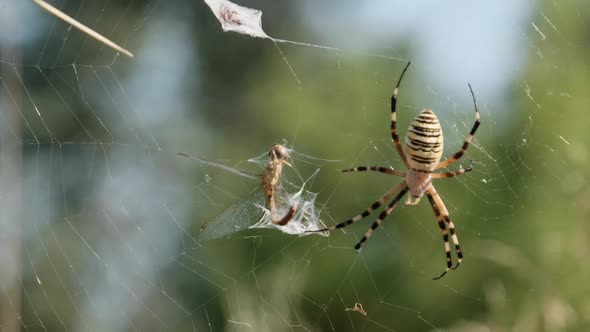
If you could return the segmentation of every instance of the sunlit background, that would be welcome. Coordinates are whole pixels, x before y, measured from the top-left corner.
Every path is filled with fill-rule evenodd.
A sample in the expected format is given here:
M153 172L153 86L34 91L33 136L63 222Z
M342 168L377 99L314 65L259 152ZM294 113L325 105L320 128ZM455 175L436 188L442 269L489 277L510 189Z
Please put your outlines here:
M133 59L120 55L28 1L7 0L0 5L0 325L2 331L162 331L590 331L590 211L588 110L590 106L590 7L582 1L458 2L406 1L238 1L239 5L262 10L262 29L276 41L225 31L204 1L51 1L54 6L136 54ZM416 206L399 205L358 253L352 249L379 213L328 237L288 235L274 229L246 229L209 242L201 236L205 227L245 227L257 223L263 211L256 206L238 218L218 218L237 206L260 204L251 194L258 181L175 154L179 151L243 171L260 172L259 166L247 160L264 155L275 142L294 148L292 167L285 167L285 178L317 195L314 210L328 226L344 221L365 209L401 179L377 173L342 173L338 170L360 165L403 167L390 138L390 96L403 68L411 60L398 98L398 126L402 139L411 120L424 108L433 108L442 123L446 157L460 148L475 119L468 83L472 84L483 123L466 155L450 169L474 165L472 173L435 182L455 224L465 257L462 266L434 282L445 266L443 240L427 199Z

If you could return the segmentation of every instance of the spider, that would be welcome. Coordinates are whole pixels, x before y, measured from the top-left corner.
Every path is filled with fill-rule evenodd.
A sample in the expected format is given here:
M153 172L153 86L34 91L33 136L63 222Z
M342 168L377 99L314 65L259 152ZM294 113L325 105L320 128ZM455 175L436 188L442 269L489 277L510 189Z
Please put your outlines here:
M443 147L443 136L440 124L432 109L425 109L411 122L406 136L405 153L400 143L396 127L396 104L399 87L404 76L411 62L407 63L393 91L391 99L391 136L396 149L408 170L407 172L400 172L390 167L364 166L343 170L343 172L355 172L372 171L384 173L405 178L402 182L388 191L361 213L348 220L329 228L311 231L309 232L324 232L346 227L366 217L393 197L390 203L381 213L355 247L357 251L361 249L362 245L369 239L375 230L392 211L406 193L410 193L406 200L406 205L417 205L422 196L426 193L442 234L446 256L446 268L442 274L432 279L436 280L441 278L452 269L456 269L461 263L463 256L455 230L454 225L442 200L432 183L432 179L455 177L472 170L471 164L466 168L459 167L459 170L442 173L433 173L433 171L449 166L463 156L480 124L480 117L472 87L468 84L473 100L475 111L475 123L467 136L460 150L445 160L441 162ZM454 245L457 257L457 263L452 268L452 262L449 238L449 232Z
M292 205L287 213L281 219L276 215L275 206L275 198L274 196L275 190L280 178L283 164L291 166L291 165L287 160L289 157L289 152L285 147L279 144L274 144L269 152L269 156L268 161L262 175L262 187L266 198L266 202L269 208L271 220L274 224L282 226L286 225L293 217L296 209L296 205Z

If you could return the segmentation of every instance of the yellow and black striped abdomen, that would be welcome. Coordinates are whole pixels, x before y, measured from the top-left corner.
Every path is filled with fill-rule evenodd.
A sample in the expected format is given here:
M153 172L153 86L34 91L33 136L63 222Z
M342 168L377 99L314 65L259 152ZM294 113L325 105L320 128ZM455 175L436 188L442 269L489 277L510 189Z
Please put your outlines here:
M437 165L442 157L443 147L443 136L440 124L435 114L429 109L425 109L412 121L408 130L406 137L406 151L408 162L411 168L415 170L428 171L432 171Z

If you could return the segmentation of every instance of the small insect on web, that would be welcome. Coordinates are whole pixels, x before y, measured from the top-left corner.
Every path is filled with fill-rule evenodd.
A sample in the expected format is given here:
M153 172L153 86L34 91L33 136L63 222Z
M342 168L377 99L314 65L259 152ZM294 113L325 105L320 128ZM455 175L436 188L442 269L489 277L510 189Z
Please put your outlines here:
M183 153L177 153L179 155L228 172L248 178L260 181L259 185L252 188L245 197L202 226L197 239L204 241L221 238L248 228L273 228L288 234L306 235L309 230L326 227L321 221L315 202L317 194L304 189L308 182L312 181L319 172L319 167L306 181L298 174L290 161L293 151L280 144L274 144L269 152L247 161L258 165L261 169L261 174L255 174ZM283 165L287 165L296 172L302 184L297 185L287 180L283 174Z
M271 38L263 31L261 21L262 12L259 10L246 7L240 6L227 0L204 0L221 24L223 31L233 31L238 33L245 34L255 37L262 38Z
M402 172L389 167L368 166L359 166L342 172L355 172L374 171L400 177L404 180L388 191L361 213L346 221L331 227L310 231L311 232L325 232L345 227L361 220L383 205L387 201L392 200L374 222L370 228L355 246L355 250L360 250L362 246L372 235L382 222L392 211L405 194L409 193L405 205L416 205L424 194L427 195L443 237L447 266L443 273L434 279L439 279L452 269L456 269L461 263L463 256L455 230L454 225L444 204L432 183L432 179L456 177L472 170L471 166L454 171L442 173L434 173L435 170L451 165L464 155L480 124L480 117L473 91L470 84L468 85L473 99L475 114L475 123L466 138L460 150L444 161L440 161L443 151L443 138L441 125L433 111L425 108L410 124L406 137L405 152L400 143L396 125L396 108L397 96L402 79L410 65L410 61L402 72L391 97L391 137L398 153L409 172ZM457 263L453 267L449 239L449 232L452 239L457 257Z

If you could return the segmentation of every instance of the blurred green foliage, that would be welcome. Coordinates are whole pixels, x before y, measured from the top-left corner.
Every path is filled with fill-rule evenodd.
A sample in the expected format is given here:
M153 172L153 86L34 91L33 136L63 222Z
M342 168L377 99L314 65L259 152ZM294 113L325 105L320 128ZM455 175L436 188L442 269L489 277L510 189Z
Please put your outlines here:
M358 213L400 180L380 174L341 174L338 169L359 165L388 164L402 169L389 137L389 98L404 62L278 43L285 55L284 59L270 41L222 32L204 4L182 3L194 35L197 68L187 68L188 75L198 75L198 84L184 87L191 112L155 126L153 132L167 144L161 152L135 143L116 135L113 145L142 163L154 165L153 174L162 185L151 189L157 202L173 211L177 196L191 203L190 225L175 232L176 244L148 243L138 257L157 256L161 246L173 246L177 255L161 257L156 276L137 270L138 285L122 283L122 288L139 289L148 294L128 316L130 330L245 330L253 327L256 331L307 330L339 331L356 330L425 331L439 329L458 331L589 331L590 327L589 245L590 241L590 189L586 172L590 169L588 118L590 74L589 9L581 0L556 4L544 1L533 14L535 21L550 17L555 29L545 30L546 38L527 49L526 66L502 101L477 99L482 112L482 125L466 158L474 161L475 171L461 178L435 182L456 224L465 257L464 264L441 280L432 280L444 267L442 240L427 202L414 207L400 205L358 254L352 248L369 226L372 218L325 238L317 236L294 237L271 230L249 230L225 239L198 244L194 240L202 225L235 201L239 201L256 184L176 158L173 153L184 149L231 165L259 154L284 138L301 154L343 162L325 164L310 189L317 192L325 223L332 225ZM23 249L39 250L34 241L46 241L50 260L38 259L37 274L65 276L43 281L48 286L39 289L31 267L23 267L22 291L25 296L21 310L23 330L83 329L75 324L94 285L82 284L83 276L105 268L103 262L84 250L106 233L116 238L104 217L92 202L96 176L109 174L109 166L118 162L107 143L82 147L82 143L56 148L54 144L22 146L25 165L39 155L60 154L48 164L39 188L61 188L67 182L76 183L56 204L52 231L23 241ZM78 84L83 73L68 77L69 70L59 67L46 71L51 77L41 77L36 66L22 68L26 89L59 110L46 116L62 142L79 142L86 126L97 142L108 142L112 135L101 128L79 97L72 93L73 102L55 98L72 96L67 93L55 93L44 83L62 78L58 91L68 91L67 83ZM441 97L436 104L446 136L446 156L459 147L472 122L471 103L452 105ZM427 78L410 69L399 92L399 127L403 136L408 124L423 105ZM139 202L117 185L131 221L142 220L147 202ZM120 78L131 72L122 60L111 66L80 67L93 75L103 70ZM313 36L270 18L265 28L311 40ZM67 157L84 153L81 178L68 179ZM498 107L510 108L509 126L493 117ZM106 26L121 15L103 8ZM267 18L277 9L269 2L260 1ZM395 45L407 59L414 58L410 46ZM51 142L51 134L35 129L36 137ZM23 60L38 56L40 52L24 50ZM358 301L368 315L350 311ZM173 185L178 179L188 187L184 193ZM105 149L106 159L96 158L96 149ZM140 1L133 16L143 18ZM79 62L95 63L90 53ZM105 326L83 317L88 326ZM132 109L134 101L129 100L122 112ZM101 254L117 252L112 248L101 248ZM301 84L291 73L286 63L293 67ZM66 104L76 112L59 111ZM203 177L204 172L213 179L211 185ZM162 220L170 217L162 206ZM24 141L34 140L25 130ZM468 94L467 87L456 94Z

